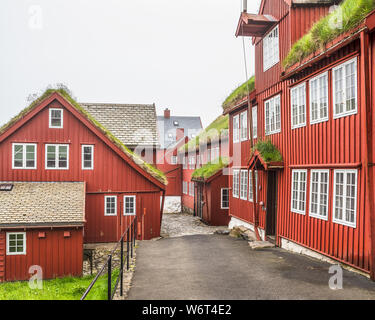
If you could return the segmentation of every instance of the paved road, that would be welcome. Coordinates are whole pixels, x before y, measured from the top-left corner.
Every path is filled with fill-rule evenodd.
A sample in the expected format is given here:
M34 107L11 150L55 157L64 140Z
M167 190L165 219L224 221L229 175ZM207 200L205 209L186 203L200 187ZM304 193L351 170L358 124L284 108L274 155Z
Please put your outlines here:
M136 271L133 280L133 284L128 298L144 300L187 299L209 300L234 299L238 300L245 299L375 299L375 283L360 275L344 270L344 290L330 290L328 284L330 275L327 271L331 265L300 255L293 254L277 248L254 251L250 249L246 241L219 235L195 235L176 238L169 238L156 241L143 241L137 250Z

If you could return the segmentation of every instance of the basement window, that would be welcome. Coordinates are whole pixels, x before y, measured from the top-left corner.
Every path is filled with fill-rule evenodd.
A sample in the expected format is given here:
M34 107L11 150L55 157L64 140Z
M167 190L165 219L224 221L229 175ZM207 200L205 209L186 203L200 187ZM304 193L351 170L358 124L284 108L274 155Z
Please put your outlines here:
M136 215L136 196L124 196L124 214L125 216L129 216Z
M6 248L7 252L7 255L25 255L26 253L26 233L24 232L19 232L15 233L7 233L7 244Z
M49 109L49 128L63 128L63 109L51 109L53 108Z

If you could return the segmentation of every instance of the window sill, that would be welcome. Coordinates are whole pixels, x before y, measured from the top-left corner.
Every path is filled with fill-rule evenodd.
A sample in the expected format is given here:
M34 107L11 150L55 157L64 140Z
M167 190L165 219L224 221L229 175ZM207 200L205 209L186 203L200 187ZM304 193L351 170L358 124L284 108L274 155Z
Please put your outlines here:
M341 221L334 219L332 219L332 222L337 224L352 228L356 229L356 223L352 223Z
M340 114L336 115L334 113L333 118L334 120L353 115L355 115L359 112L357 110L353 110L353 111Z

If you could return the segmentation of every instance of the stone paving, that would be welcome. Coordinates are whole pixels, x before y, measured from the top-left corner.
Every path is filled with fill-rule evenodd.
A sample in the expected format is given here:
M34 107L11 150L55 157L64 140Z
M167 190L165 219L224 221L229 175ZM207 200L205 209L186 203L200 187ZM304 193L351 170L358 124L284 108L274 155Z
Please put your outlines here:
M170 238L186 236L193 235L201 235L212 234L219 230L227 230L227 227L221 227L209 226L202 222L199 217L195 217L191 214L171 213L173 214L165 213L164 212L163 217L161 231L161 235L164 239L168 237Z

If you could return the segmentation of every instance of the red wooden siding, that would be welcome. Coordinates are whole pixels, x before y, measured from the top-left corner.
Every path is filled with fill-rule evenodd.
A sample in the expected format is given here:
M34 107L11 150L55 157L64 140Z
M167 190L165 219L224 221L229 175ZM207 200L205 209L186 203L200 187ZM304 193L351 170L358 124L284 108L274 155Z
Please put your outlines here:
M82 272L83 254L83 241L82 228L77 229L57 229L51 230L44 229L46 238L39 238L39 232L42 230L31 230L26 232L26 255L6 255L5 260L5 281L27 280L32 276L28 273L30 266L35 265L42 267L43 273L43 279L51 279L57 277L70 276L81 276ZM5 238L6 232L2 231L0 234L4 238L3 242L5 245ZM70 231L70 237L63 237L66 231ZM23 230L19 230L21 233Z

